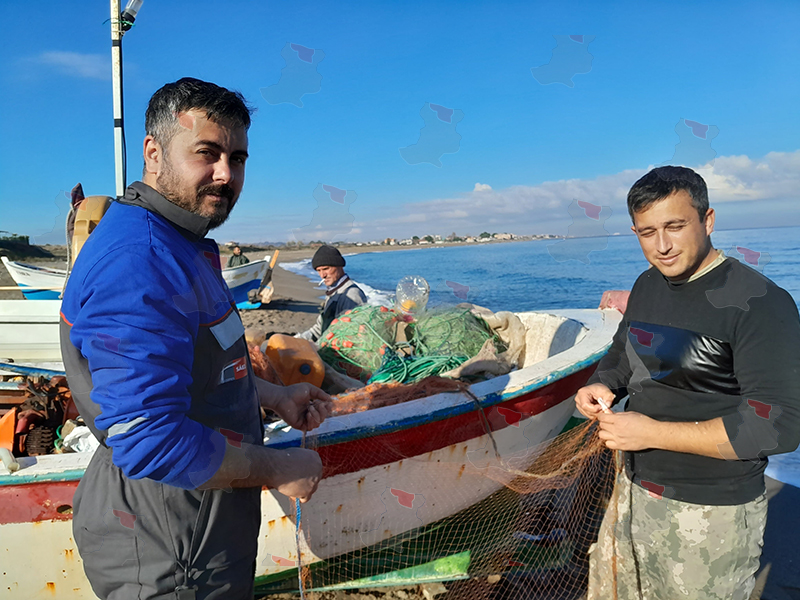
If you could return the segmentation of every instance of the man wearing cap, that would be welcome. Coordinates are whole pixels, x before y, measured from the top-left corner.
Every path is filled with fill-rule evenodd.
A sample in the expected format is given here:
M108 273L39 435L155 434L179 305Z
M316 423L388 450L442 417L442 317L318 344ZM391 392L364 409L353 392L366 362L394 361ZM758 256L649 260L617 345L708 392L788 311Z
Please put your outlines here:
M298 333L295 337L317 342L333 320L345 312L367 302L367 298L364 292L358 286L344 271L346 261L337 248L329 245L323 245L316 252L312 260L312 266L322 278L327 288L325 301L321 309L321 313L313 326L305 332Z

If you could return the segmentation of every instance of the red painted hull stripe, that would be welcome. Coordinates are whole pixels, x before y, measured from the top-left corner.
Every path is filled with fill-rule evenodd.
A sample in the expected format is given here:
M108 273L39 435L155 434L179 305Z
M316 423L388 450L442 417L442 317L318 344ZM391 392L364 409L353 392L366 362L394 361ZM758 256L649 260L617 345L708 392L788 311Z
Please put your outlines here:
M27 484L15 486L0 486L0 525L12 523L26 523L55 520L61 521L72 520L73 497L78 485L79 481L68 481L64 482L48 482Z
M370 437L325 447L318 448L324 466L323 477L360 471L367 468L391 463L437 450L475 438L485 434L485 425L476 410L440 421L420 425L413 428L374 437ZM594 364L591 368L583 370L530 393L503 402L484 411L492 431L497 431L512 426L514 422L539 414L570 398L587 381L594 368Z
M474 411L433 423L429 423L405 430L324 447L318 449L324 465L324 477L360 471L372 467L392 463L461 443L485 434L485 424ZM63 481L0 486L0 525L57 520L63 521L72 519L71 508L79 481ZM537 390L483 410L492 431L498 431L545 411L568 399L585 383L593 370L593 366Z

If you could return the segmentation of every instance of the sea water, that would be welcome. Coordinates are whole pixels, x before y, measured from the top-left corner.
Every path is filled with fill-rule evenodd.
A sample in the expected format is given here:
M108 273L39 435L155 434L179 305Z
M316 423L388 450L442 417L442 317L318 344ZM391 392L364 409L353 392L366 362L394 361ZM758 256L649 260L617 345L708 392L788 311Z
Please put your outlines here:
M597 307L603 291L612 289L629 290L640 273L648 268L635 235L561 240L545 240L509 243L489 243L466 246L445 246L433 244L401 251L365 253L346 256L348 273L368 295L370 303L390 306L396 284L404 275L421 275L431 286L429 306L458 303L465 301L497 311L505 310L518 311ZM714 246L741 260L748 259L752 265L789 293L800 307L800 227L718 231L711 235ZM800 486L800 451L771 458L768 474L782 481ZM307 276L318 284L319 280L308 260L281 265L284 269Z

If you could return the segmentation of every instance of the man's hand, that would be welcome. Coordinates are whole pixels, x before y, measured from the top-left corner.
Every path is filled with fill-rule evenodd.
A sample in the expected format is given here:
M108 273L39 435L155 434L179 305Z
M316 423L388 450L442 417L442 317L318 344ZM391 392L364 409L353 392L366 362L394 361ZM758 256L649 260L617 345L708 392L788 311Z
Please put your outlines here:
M576 394L575 399L576 406L579 412L589 419L596 419L601 413L606 412L606 408L610 408L614 401L615 397L613 393L608 387L603 384L597 383L580 388ZM600 402L605 403L605 409Z
M318 454L311 450L299 448L284 449L285 456L280 458L280 465L276 470L272 483L277 491L293 499L298 498L302 504L308 501L316 490L322 475L322 462Z
M316 428L329 416L332 408L332 398L322 390L308 383L301 383L284 388L283 396L279 398L272 408L286 423L295 428L306 431Z
M329 395L313 385L306 383L301 383L286 387L274 385L257 378L257 387L260 402L262 407L273 411L291 426L298 429L306 431L316 428L329 416L332 408L332 399Z
M600 428L598 437L605 441L606 447L613 450L638 451L653 448L657 446L661 423L651 418L636 412L610 413L601 412L597 416Z
M244 443L240 445L227 444L222 464L216 473L197 489L219 489L257 487L267 487L302 502L307 502L316 490L322 475L323 466L320 456L312 450L298 448L282 449L280 450Z

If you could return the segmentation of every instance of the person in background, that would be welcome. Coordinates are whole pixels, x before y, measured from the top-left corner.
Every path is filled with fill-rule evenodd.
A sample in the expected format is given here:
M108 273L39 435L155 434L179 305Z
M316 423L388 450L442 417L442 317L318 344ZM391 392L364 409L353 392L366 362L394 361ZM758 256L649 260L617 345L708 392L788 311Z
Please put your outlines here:
M641 249L652 267L640 275L632 289L623 318L610 349L587 384L576 393L576 408L587 417L599 420L599 436L625 465L618 473L613 494L594 549L590 549L589 600L621 599L674 600L747 600L753 590L761 553L767 512L764 473L769 455L795 451L800 441L800 320L795 302L787 292L755 270L713 248L711 240L715 219L704 180L690 168L667 166L652 170L635 183L628 194L628 208ZM612 412L607 408L628 394L625 412Z
M237 245L232 248L232 255L228 259L226 266L228 268L236 267L247 264L251 261L243 254L240 247Z
M325 300L321 309L321 313L312 327L306 331L294 336L316 343L327 329L333 320L345 312L367 302L366 294L358 286L344 271L346 261L337 248L329 245L322 245L315 253L312 259L312 266L320 276L327 287Z
M78 486L74 500L73 532L92 590L100 599L253 600L263 486L283 495L282 504L293 507L292 497L304 502L312 496L323 474L319 454L303 448L270 449L264 446L260 408L271 409L292 426L305 430L315 427L327 416L330 396L308 383L281 388L254 377L243 326L229 290L221 277L218 246L206 233L224 223L237 201L244 183L251 111L240 94L198 79L185 78L160 88L150 99L145 118L144 172L109 209L78 255L64 294L60 323L62 355L74 402L100 444Z

